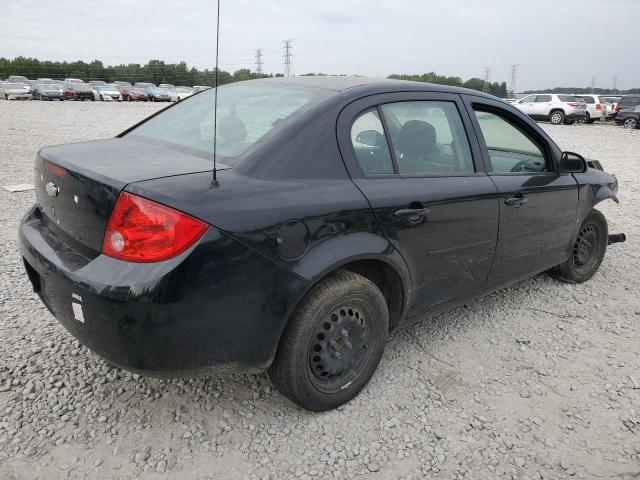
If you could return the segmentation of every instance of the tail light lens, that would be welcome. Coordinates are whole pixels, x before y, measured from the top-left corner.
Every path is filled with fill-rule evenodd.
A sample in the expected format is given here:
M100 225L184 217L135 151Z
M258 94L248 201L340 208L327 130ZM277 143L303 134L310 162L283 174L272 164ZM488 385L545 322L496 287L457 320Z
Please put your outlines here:
M597 103L595 108L597 109L595 110L601 110L602 108L601 104Z
M124 191L118 198L110 217L103 241L103 254L119 259L134 262L155 262L169 259L183 252L193 245L204 233L207 228L207 224L186 214L150 200Z
M620 105L618 103L615 107L615 113L618 113L620 109Z
M51 173L61 177L65 177L67 175L67 171L63 168L59 166L48 161L44 161L44 166L47 171Z
M577 107L579 104L580 103L572 102L568 102L568 105L572 107Z

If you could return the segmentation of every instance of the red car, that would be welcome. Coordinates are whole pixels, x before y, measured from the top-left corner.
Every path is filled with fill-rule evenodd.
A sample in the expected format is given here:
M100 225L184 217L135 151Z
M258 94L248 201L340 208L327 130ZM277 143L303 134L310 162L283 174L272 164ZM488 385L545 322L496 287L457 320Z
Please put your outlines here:
M121 90L121 93L124 101L149 101L149 98L145 91L139 88L133 87L126 87Z

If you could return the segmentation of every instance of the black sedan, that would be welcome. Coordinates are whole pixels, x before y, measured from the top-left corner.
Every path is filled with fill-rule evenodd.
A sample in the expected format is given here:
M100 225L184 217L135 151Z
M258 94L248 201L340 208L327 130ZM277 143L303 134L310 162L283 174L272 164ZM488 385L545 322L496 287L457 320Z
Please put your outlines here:
M619 110L615 118L615 122L619 125L623 125L627 129L635 129L640 128L640 105L634 107L625 109Z
M217 125L217 169L213 171L214 89L206 90L147 119L113 139L43 148L36 160L36 203L20 224L20 246L28 276L46 306L75 337L111 363L152 376L181 376L216 370L251 372L266 370L279 391L302 407L318 411L333 408L353 398L371 378L380 360L389 330L418 320L546 270L564 282L583 283L597 272L609 242L624 241L624 235L609 235L605 217L593 206L606 199L616 200L618 181L596 162L562 150L527 116L496 98L474 91L430 84L348 78L301 78L248 81L219 87Z

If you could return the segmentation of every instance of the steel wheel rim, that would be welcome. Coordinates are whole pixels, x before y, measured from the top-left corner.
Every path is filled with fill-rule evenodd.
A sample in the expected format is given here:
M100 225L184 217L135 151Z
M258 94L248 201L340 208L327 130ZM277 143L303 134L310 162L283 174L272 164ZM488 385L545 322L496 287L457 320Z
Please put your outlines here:
M584 273L590 270L597 261L597 257L599 241L599 232L595 225L590 223L583 226L580 231L574 245L573 254L573 262L575 270L579 273Z
M307 363L310 380L317 389L325 393L334 393L345 389L359 377L365 369L371 356L372 332L361 309L352 305L345 305L333 310L319 323L309 344Z

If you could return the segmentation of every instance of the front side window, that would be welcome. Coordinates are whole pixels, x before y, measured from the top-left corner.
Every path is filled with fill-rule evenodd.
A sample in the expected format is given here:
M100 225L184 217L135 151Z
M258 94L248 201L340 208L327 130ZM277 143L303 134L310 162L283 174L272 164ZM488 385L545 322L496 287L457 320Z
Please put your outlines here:
M372 109L360 115L355 121L352 126L351 133L351 139L354 150L359 163L364 173L368 175L383 174L393 174L394 170L393 163L383 126L380 118L377 109Z
M487 111L478 110L474 108L475 114L479 124L488 150L491 163L491 170L496 173L521 173L525 172L536 173L548 171L547 165L543 151L538 145L513 124L497 114Z
M398 173L409 175L431 175L464 174L475 173L469 143L463 123L455 103L444 101L414 101L386 104L381 107L398 167Z
M535 103L536 101L536 95L530 95L526 97L524 97L521 101L521 103Z
M329 93L319 89L286 86L250 85L232 84L219 87L218 92L217 136L217 153L225 165L232 166L238 162L238 157L264 137L298 118L301 114L327 97ZM188 98L147 121L127 134L129 138L166 147L212 159L214 139L214 99L215 89L210 89Z

